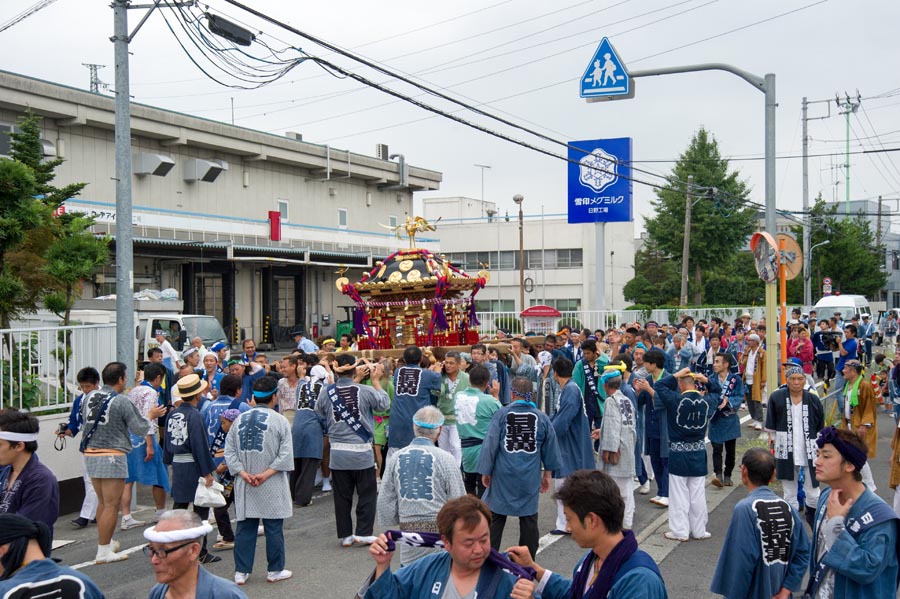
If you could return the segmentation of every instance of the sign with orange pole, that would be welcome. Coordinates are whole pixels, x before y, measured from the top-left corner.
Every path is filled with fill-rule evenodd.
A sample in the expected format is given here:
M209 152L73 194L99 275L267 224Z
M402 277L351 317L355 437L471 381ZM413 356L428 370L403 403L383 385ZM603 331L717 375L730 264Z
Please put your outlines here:
M780 350L781 364L786 363L788 354L787 337L787 305L786 282L798 276L802 269L802 252L796 240L787 234L782 233L777 235L779 266L778 271L779 275L780 301ZM784 373L785 369L781 368L781 384L786 382Z

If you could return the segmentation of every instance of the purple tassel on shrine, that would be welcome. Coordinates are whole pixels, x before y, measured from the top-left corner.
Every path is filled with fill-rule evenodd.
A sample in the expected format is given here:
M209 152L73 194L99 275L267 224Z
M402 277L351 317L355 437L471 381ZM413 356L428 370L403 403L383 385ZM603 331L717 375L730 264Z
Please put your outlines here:
M364 336L366 335L366 311L362 308L356 308L354 311L354 316L353 320L354 328L355 332L359 335Z
M439 331L443 331L449 329L444 309L441 303L434 303L432 310L432 320L434 327Z
M477 317L475 305L474 301L469 301L469 325L474 327L475 326L479 326L480 322Z

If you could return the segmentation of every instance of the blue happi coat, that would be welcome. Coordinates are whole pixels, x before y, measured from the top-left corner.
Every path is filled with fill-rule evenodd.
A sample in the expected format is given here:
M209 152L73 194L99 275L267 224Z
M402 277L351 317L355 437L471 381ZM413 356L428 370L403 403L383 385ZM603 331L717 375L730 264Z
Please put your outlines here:
M214 575L201 566L198 572L196 591L193 599L246 599L247 597L243 591L234 583L230 581ZM160 583L154 586L151 590L149 595L149 599L165 599L169 589L169 585Z
M708 423L716 408L714 400L693 390L679 394L677 379L671 375L666 375L654 384L654 406L656 410L665 409L665 420L669 438L668 469L670 475L687 477L706 476L708 472L705 440Z
M366 599L442 599L450 580L451 557L449 553L444 551L423 557L397 571L387 570L379 578L360 589L359 595ZM499 569L489 561L482 566L475 592L477 597L485 599L508 598L518 578L510 573ZM554 598L561 598L566 596L559 590L555 590ZM489 589L495 585L496 591L489 594ZM551 596L546 594L550 586L549 582L543 596Z
M169 414L163 448L163 463L172 466L172 497L176 503L189 503L193 502L199 478L213 472L216 468L211 455L208 435L204 419L196 408L188 402L183 402L176 410Z
M801 590L804 574L809 562L810 548L808 536L802 520L797 511L768 487L757 487L735 506L711 585L710 591L730 599L770 599L784 587L793 592Z
M898 521L895 517L870 527L855 537L850 531L856 521L864 521L870 511L883 507L889 509L880 498L867 488L852 505L845 520L847 527L837 537L829 550L822 558L825 564L831 568L834 574L834 597L845 599L893 599L897 596L898 580L898 559L897 550ZM810 573L816 570L818 559L818 532L825 523L826 505L831 489L827 488L821 492L817 506L816 523L813 536L810 563Z
M552 416L551 420L557 439L561 461L561 468L553 472L553 478L563 479L573 472L580 469L593 469L595 465L594 453L590 433L590 427L584 409L581 391L575 382L569 380L563 388L560 397L558 411Z
M549 417L532 405L520 400L503 407L494 414L479 456L478 473L492 476L491 485L483 498L493 512L510 516L529 516L537 513L541 482L542 470L560 470L561 462L556 435Z
M622 565L614 576L614 581L606 597L595 597L597 587L593 586L580 597L584 599L668 599L668 594L663 580L651 557L639 549L627 560ZM573 580L567 580L557 573L553 573L540 595L541 599L569 599L574 596L573 581L584 568L592 568L596 556L591 549L580 559L573 572Z
M305 377L298 384L298 408L295 413L292 424L293 454L294 458L301 458L322 459L324 448L325 420L315 412L315 404L321 385L313 385L309 378Z
M390 406L391 412L390 426L388 434L388 448L402 448L407 446L414 438L412 418L416 411L423 407L436 405L442 384L442 378L439 373L416 366L405 365L397 368L394 374L394 399Z
M104 594L90 578L78 571L67 567L61 567L51 559L47 558L30 562L17 571L8 579L0 581L0 597L78 597L82 599L104 599Z
M715 402L716 408L709 425L709 439L711 443L722 444L727 441L741 437L740 417L738 410L744 398L744 390L742 377L738 374L729 373L723 383L717 374L711 375L708 393L708 397ZM727 395L728 400L732 413L726 416L718 407L722 403L723 395Z

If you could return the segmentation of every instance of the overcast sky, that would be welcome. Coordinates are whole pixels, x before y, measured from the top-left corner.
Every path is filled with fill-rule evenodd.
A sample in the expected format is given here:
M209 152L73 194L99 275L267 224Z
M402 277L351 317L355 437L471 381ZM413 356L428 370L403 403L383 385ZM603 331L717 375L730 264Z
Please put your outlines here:
M862 95L862 108L851 119L851 150L900 147L900 2L893 0L753 0L560 0L554 3L519 0L460 0L453 2L331 0L325 3L246 0L256 8L297 28L427 82L453 96L562 141L632 136L635 161L676 159L697 129L704 126L716 136L726 157L762 157L764 95L733 75L716 72L639 79L635 99L590 105L579 97L578 82L601 38L608 35L628 67L634 70L708 62L726 62L762 76L769 71L777 75L777 148L779 155L800 155L800 98L833 99L836 92ZM492 167L484 173L484 197L513 213L512 195L525 195L525 213L563 213L566 208L566 163L478 132L346 79L333 78L313 63L303 63L275 84L256 90L228 90L207 79L188 59L159 14L152 15L131 46L131 92L135 101L229 122L233 97L235 124L280 134L301 131L305 140L372 155L380 142L415 165L443 172L442 189L427 195L481 197L481 164ZM102 63L101 79L113 83L112 11L106 1L60 0L0 34L0 69L87 89L90 75L82 63ZM852 198L900 198L900 154L850 156ZM296 45L381 83L386 77L255 18L220 0L209 0L210 9L248 23L272 46ZM810 195L844 198L844 156L810 158ZM831 119L810 121L810 154L843 153L846 122L831 100ZM778 208L801 209L801 160L785 158L777 166ZM732 162L752 188L752 200L764 202L763 162ZM460 116L558 153L562 148L471 113L456 112ZM634 185L636 233L654 195L651 186ZM2 0L0 25L34 4L35 0ZM668 173L670 162L647 162L639 167L660 174ZM810 116L826 115L828 104L811 105ZM397 82L388 85L411 95L422 93ZM447 110L458 110L442 100L420 98ZM655 175L636 173L643 181L661 182ZM132 28L144 11L129 12ZM169 22L178 27L169 9Z

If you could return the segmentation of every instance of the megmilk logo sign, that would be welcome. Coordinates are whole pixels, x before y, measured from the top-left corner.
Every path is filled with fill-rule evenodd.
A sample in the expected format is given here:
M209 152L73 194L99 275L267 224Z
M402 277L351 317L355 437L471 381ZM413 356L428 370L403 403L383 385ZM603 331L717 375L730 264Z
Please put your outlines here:
M612 139L576 141L569 142L568 187L568 223L609 222L627 222L632 220L632 185L631 176L632 138L613 138Z

